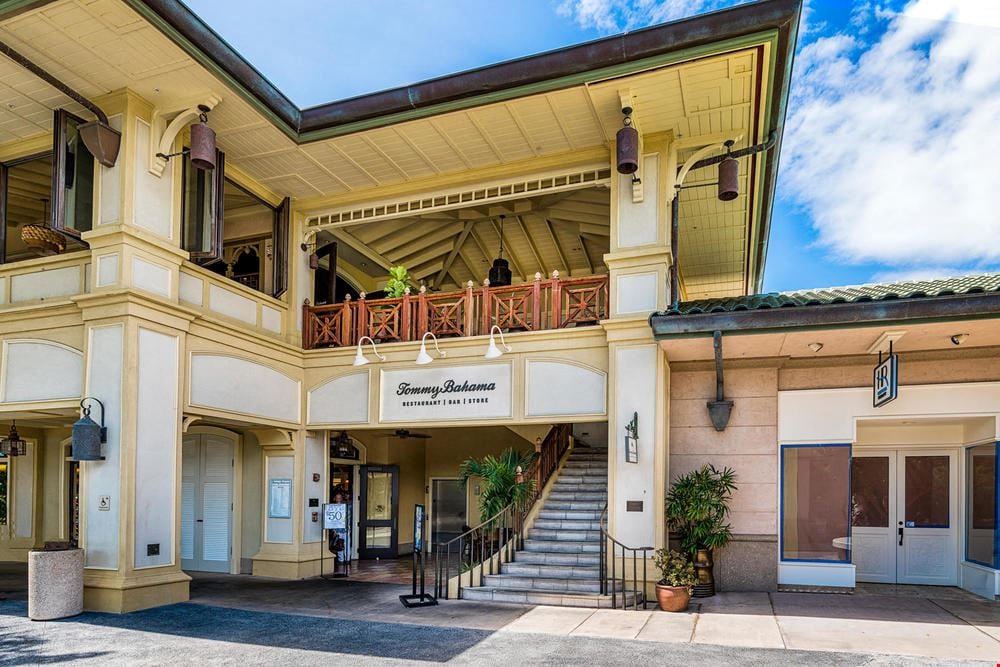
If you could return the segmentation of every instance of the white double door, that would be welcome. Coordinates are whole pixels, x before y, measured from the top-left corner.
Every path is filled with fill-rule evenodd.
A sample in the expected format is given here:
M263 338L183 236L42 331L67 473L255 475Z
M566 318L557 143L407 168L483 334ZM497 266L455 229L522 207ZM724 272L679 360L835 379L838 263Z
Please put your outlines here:
M939 585L958 585L958 453L954 450L891 450L867 451L855 449L852 458L852 560L855 565L857 582Z
M183 442L182 467L181 538L182 569L194 571L230 572L232 533L233 482L235 442L230 438L213 434L185 435Z

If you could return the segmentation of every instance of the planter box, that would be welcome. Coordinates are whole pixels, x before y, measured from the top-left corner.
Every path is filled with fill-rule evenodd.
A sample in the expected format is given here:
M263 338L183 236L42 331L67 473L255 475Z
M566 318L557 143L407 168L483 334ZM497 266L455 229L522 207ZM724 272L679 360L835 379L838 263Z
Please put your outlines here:
M28 617L33 620L51 620L69 617L79 614L83 611L83 591L84 553L81 548L57 551L31 551L28 555Z

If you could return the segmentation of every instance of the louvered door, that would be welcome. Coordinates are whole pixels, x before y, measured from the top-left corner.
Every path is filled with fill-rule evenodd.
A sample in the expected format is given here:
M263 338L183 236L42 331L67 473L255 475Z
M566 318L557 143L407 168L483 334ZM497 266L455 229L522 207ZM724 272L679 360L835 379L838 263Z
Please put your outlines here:
M229 572L231 559L234 443L231 439L211 434L188 435L184 438L182 471L181 546L183 569L195 571Z

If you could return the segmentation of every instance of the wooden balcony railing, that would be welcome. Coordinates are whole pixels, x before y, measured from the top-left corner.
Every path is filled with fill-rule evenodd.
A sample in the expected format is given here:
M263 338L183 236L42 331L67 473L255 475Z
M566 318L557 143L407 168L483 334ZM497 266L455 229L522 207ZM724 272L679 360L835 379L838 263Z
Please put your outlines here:
M362 293L358 300L347 298L342 303L319 306L304 305L304 345L306 349L354 346L361 337L369 336L378 342L417 341L427 330L441 338L486 335L495 324L505 331L535 331L595 325L608 315L608 277L603 275L563 279L554 271L552 278L543 280L537 273L534 282L502 287L490 287L487 282L476 288L470 280L465 290L429 294L423 286L416 295L407 294L400 298L370 300Z

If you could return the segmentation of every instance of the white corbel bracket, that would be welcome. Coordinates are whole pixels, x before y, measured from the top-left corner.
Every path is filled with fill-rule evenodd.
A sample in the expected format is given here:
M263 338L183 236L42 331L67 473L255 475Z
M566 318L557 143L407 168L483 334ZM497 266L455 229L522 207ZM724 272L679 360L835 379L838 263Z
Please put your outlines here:
M672 200L678 189L683 183L693 166L700 160L707 157L714 152L723 150L725 146L725 141L729 140L735 143L742 139L743 134L738 134L718 141L716 137L706 137L703 143L698 137L688 141L680 140L673 142L670 149L672 157L671 164L676 164L676 153L680 149L701 145L701 147L687 159L679 170L670 169L667 175L668 180L674 178L673 187L668 187L667 192L668 202Z
M152 130L155 143L151 142L151 150L149 171L158 177L162 176L167 164L167 159L163 157L172 153L175 139L186 126L198 120L202 111L199 107L205 107L210 111L222 101L220 97L213 95L208 95L196 103L181 109L167 124L166 117L171 113L158 111L154 116Z

